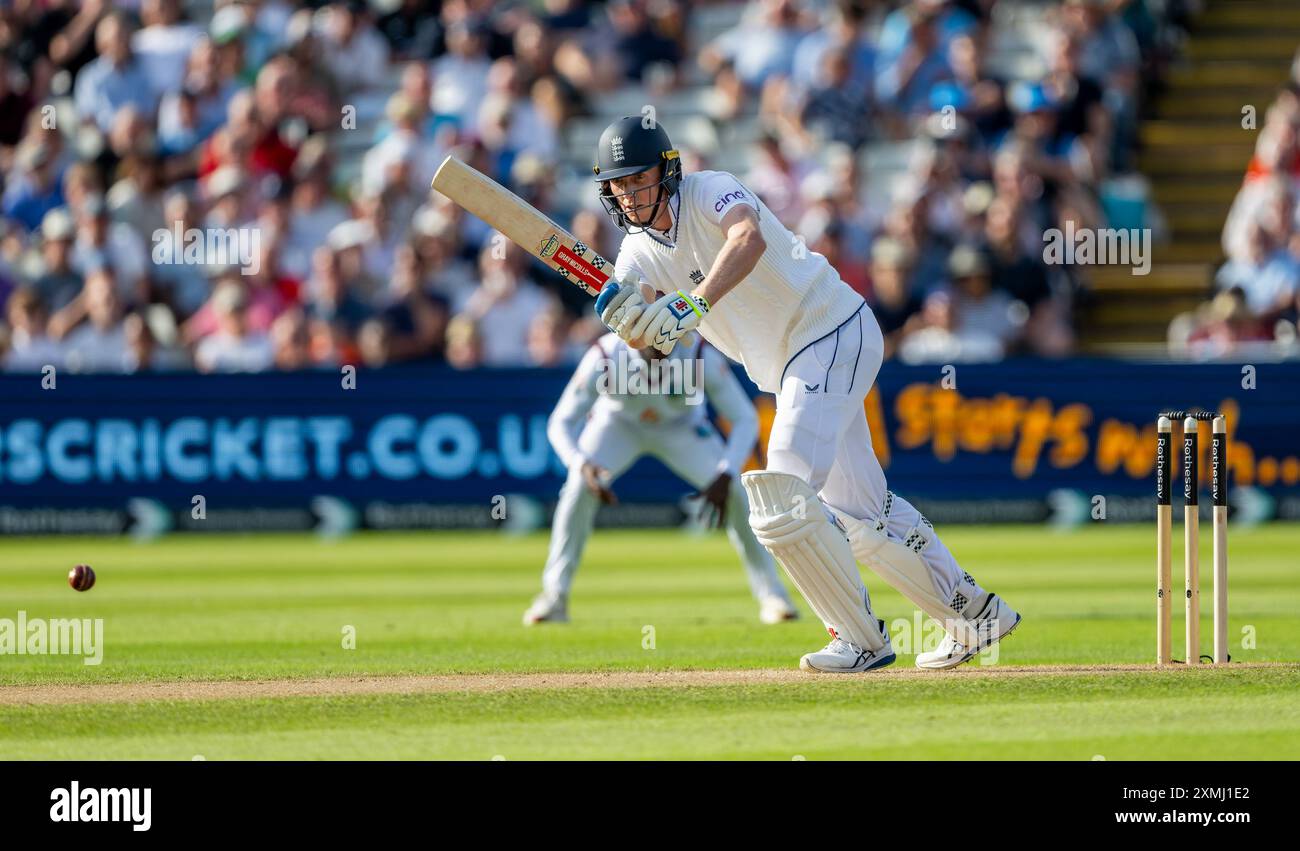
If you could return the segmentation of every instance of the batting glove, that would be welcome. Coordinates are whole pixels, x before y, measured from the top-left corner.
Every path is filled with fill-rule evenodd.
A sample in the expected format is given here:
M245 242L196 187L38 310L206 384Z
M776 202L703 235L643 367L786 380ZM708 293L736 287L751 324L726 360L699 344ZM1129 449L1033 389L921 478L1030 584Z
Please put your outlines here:
M622 335L620 327L628 327L640 317L645 308L645 303L640 291L640 276L632 272L621 281L608 281L596 299L595 308L602 322L609 330Z
M709 304L702 297L689 295L679 290L663 296L652 304L646 307L624 339L641 339L665 355L670 353L680 338L698 325L709 311Z

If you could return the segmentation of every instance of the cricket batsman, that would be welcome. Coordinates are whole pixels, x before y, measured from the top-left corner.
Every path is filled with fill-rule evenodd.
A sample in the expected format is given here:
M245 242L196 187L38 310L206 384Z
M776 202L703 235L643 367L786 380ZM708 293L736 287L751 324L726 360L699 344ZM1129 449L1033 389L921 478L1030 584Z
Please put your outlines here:
M725 526L747 572L751 589L760 606L760 620L767 625L795 619L798 615L779 577L771 554L755 539L738 474L754 447L758 433L758 415L724 357L693 335L694 346L680 346L667 355L650 348L635 350L614 334L607 334L586 352L548 421L548 438L569 472L554 516L548 560L543 573L543 590L523 616L524 625L568 621L567 601L572 582L600 503L616 503L611 483L643 455L652 454L698 491L706 515ZM731 424L725 444L707 418L705 399Z
M891 664L896 658L883 622L876 617L856 563L858 559L945 627L946 636L935 651L919 653L915 663L921 668L948 668L961 664L1013 630L1021 615L962 570L929 523L909 502L887 490L885 475L873 451L863 402L883 363L883 336L872 313L823 256L810 251L732 174L713 170L683 175L681 161L662 126L638 115L615 120L599 138L594 169L600 200L615 224L625 232L613 276L595 302L603 324L625 341L670 354L682 336L695 329L724 355L740 363L759 388L776 395L776 411L769 438L766 470L744 473L741 480L749 499L749 522L757 539L778 559L832 637L824 648L801 657L802 669L830 673L868 672ZM705 472L682 475L699 479Z

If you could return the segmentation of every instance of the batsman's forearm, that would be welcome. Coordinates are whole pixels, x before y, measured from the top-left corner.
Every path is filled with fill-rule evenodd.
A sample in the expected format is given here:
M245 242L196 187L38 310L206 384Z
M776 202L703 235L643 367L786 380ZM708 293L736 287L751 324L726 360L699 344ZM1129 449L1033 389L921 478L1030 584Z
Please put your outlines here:
M728 238L705 279L691 293L704 299L712 307L753 271L767 246L756 228L743 234Z

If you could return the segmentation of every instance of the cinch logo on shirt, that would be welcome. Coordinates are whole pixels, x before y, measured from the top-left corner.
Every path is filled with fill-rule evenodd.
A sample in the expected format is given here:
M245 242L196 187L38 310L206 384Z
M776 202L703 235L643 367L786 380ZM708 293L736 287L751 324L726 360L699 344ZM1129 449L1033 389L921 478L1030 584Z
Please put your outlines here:
M715 205L715 212L721 212L731 201L746 198L745 194L741 189L726 193L719 198Z

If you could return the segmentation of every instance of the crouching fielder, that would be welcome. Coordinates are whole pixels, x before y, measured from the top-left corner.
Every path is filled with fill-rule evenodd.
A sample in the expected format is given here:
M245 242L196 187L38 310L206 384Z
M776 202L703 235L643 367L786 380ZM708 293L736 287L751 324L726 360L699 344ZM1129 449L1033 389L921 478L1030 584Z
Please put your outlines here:
M863 402L882 364L882 335L872 312L821 255L808 251L751 191L729 173L708 170L686 175L663 127L634 115L611 124L599 139L595 169L600 198L608 214L625 233L615 265L615 282L608 283L595 303L602 321L622 339L670 353L682 335L695 328L722 353L741 363L760 389L776 394L777 407L769 438L767 470L743 474L753 532L782 565L832 635L828 646L801 659L803 669L826 672L856 672L881 668L895 659L883 621L876 618L854 559L860 560L945 627L947 635L936 651L918 654L919 667L946 668L962 663L1012 630L1021 616L963 571L925 518L905 500L888 491L882 468L873 453Z
M797 614L782 584L771 556L755 538L748 522L748 506L737 475L754 446L758 432L756 411L724 358L701 341L665 356L654 350L637 351L611 333L587 351L548 422L548 438L569 472L554 516L549 556L543 575L543 590L523 617L525 625L568 620L567 604L569 591L600 502L616 502L611 483L644 454L653 455L696 489L728 533L742 560L764 624L794 619ZM722 441L706 417L705 397L731 425L726 444Z

